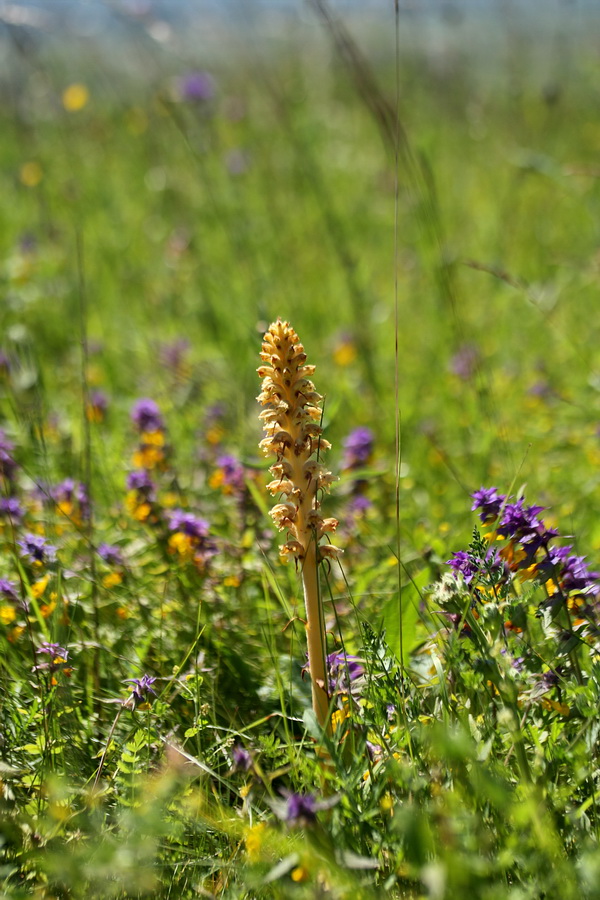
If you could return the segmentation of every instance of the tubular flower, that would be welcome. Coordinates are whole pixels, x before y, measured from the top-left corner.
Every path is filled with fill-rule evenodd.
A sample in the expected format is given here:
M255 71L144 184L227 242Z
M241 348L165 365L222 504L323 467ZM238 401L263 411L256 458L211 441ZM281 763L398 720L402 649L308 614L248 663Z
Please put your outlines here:
M313 707L321 724L326 724L329 703L326 674L324 621L318 582L317 565L322 558L337 558L341 551L328 543L319 546L323 535L335 531L338 523L334 518L324 519L319 512L318 492L326 490L335 479L320 459L320 452L330 448L330 444L322 438L320 397L310 379L316 367L306 364L306 355L295 331L289 324L279 319L269 327L264 337L261 355L263 363L257 370L263 381L258 401L264 408L260 415L266 436L259 444L266 455L276 457L270 469L273 479L268 486L270 493L280 499L270 513L279 530L288 532L288 539L281 549L283 555L293 558L301 565L306 609L309 662L313 693Z

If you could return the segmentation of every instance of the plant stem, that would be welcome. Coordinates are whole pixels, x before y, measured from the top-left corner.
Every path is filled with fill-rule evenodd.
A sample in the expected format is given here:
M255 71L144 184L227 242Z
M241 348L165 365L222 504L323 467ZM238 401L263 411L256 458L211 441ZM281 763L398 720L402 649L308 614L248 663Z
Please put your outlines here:
M306 552L303 564L302 573L305 606L307 622L306 626L308 653L308 663L311 680L313 709L319 723L325 729L327 725L329 714L329 698L327 692L327 682L324 616L318 574L316 548L314 537L307 541Z

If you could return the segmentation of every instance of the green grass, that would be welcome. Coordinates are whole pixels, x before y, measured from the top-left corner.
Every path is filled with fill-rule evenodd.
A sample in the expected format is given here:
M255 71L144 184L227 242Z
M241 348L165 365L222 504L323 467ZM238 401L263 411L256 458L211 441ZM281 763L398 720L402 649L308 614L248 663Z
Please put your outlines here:
M400 119L409 141L398 167L340 58L293 43L267 54L259 44L215 63L216 97L206 105L179 101L175 85L188 64L133 41L132 74L120 71L102 54L30 52L14 60L0 109L0 347L8 362L0 368L1 427L14 446L15 476L0 478L4 496L17 496L25 511L22 525L1 518L0 578L11 580L18 599L0 598L0 875L4 897L311 897L486 898L599 897L597 736L600 671L594 631L566 640L573 616L564 608L542 616L549 584L515 578L499 588L484 567L470 587L441 580L453 552L477 547L470 492L489 484L548 508L543 515L595 570L600 555L597 312L599 190L592 47L565 54L546 77L525 64L526 37L504 46L502 31L488 67L462 53L444 70L403 46L399 61ZM340 724L332 736L322 735L310 711L300 575L277 558L281 538L271 526L256 395L261 334L277 315L292 322L316 368L315 387L324 395L329 467L342 476L322 508L339 519L344 563L321 572L330 649L358 655L365 672L353 688L334 697ZM126 487L140 439L129 413L140 397L154 398L164 418L165 460L150 471L157 487L148 517ZM205 519L216 551L202 566L177 551L167 524L175 507ZM343 441L357 425L371 428L375 446L363 469L344 468ZM59 554L48 566L29 566L17 544L26 532L44 534ZM322 807L305 821L285 822L284 791L314 795ZM91 517L51 495L66 477L84 483L90 497ZM244 466L245 484L226 492L219 457L229 452ZM74 81L88 85L90 101L77 112L64 110L61 92ZM68 668L39 669L44 641L69 649ZM384 96L395 106L392 54L373 66ZM109 405L100 422L87 419L84 398L103 390ZM126 679L155 678L147 703L134 705ZM395 386L401 429L399 522L396 517ZM373 502L363 516L353 517L349 505L359 489ZM188 341L176 366L165 361L165 346ZM118 546L123 563L102 560L101 543ZM398 360L394 356L395 256L397 260ZM248 768L233 763L236 745L249 750ZM540 686L548 671L558 671L558 684ZM470 364L457 375L457 353Z

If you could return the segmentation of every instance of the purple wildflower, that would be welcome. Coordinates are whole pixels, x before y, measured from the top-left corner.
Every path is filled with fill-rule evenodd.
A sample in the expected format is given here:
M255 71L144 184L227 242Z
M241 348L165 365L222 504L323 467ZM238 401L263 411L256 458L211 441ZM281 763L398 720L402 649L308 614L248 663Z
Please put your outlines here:
M67 665L69 656L69 651L65 648L56 643L45 642L35 651L39 655L46 655L48 659L35 665L33 670L54 672L58 669L63 668Z
M101 543L97 549L98 554L103 561L109 565L116 566L123 566L124 564L122 553L119 547L105 543Z
M3 477L9 481L13 481L14 479L17 464L13 457L14 445L12 441L7 437L4 431L0 428L0 477Z
M232 454L224 454L217 457L216 463L220 470L222 479L221 483L224 488L228 489L232 492L239 492L243 490L245 486L245 475L244 468L240 462Z
M450 372L463 380L467 380L473 376L477 370L480 358L479 350L474 344L465 343L459 347L457 351L450 359L449 366Z
M106 393L100 390L94 390L90 392L88 399L87 413L90 420L94 422L101 422L104 418L108 409L109 402Z
M373 502L369 498L362 494L357 494L352 496L348 504L348 509L349 513L357 517L363 515L367 510L373 506Z
M382 747L367 740L366 743L366 749L368 754L371 761L377 761L381 758L382 752Z
M560 579L563 590L567 593L575 591L581 594L592 595L597 595L600 591L600 586L598 580L600 573L596 572L590 572L585 561L585 557L572 555L566 558L560 574Z
M373 432L367 427L359 426L352 431L343 442L344 454L342 465L343 469L353 469L362 467L368 462L373 452L374 438Z
M87 520L90 511L87 490L83 483L75 481L71 478L67 478L58 484L50 488L50 495L54 502L59 505L68 504L72 507L77 507L82 518Z
M525 506L523 496L516 501L506 504L502 518L497 532L504 537L521 541L525 537L538 532L543 526L543 521L537 517L544 507L535 505Z
M342 652L338 653L334 653L327 655L327 667L329 675L329 694L339 691L347 694L351 688L351 684L361 677L364 673L364 669L356 656L348 655Z
M123 683L132 685L132 691L127 703L133 706L134 709L144 705L150 705L151 701L151 695L156 696L156 693L152 687L157 678L144 674L140 679L128 679Z
M326 661L329 678L328 687L330 695L336 691L344 693L349 693L351 689L351 684L359 679L364 673L364 669L357 657L352 655L348 655L342 652L335 652L330 654L326 657ZM302 669L302 676L306 672L310 671L308 660Z
M181 509L177 509L171 512L169 520L169 529L173 532L180 532L190 537L198 539L202 539L206 537L208 533L209 526L207 521Z
M209 559L217 553L216 543L208 535L209 525L205 520L195 516L191 513L178 509L170 513L169 528L172 533L169 543L171 551L180 553L184 558L191 558L200 570L204 569ZM184 535L183 543L178 536Z
M482 488L476 491L472 495L474 502L471 509L474 511L480 509L480 518L483 523L493 522L500 514L503 502L506 500L506 496L499 494L495 487L489 488Z
M545 557L537 564L537 575L543 583L550 579L558 581L562 569L572 547L570 545L562 547L558 547L552 546L547 548Z
M234 768L239 771L249 771L252 766L252 758L250 753L239 744L233 747L232 752L232 756Z
M193 71L184 76L180 82L179 88L181 99L192 102L206 102L211 100L215 97L216 88L214 79L212 75L205 71Z
M224 405L220 403L216 403L207 407L205 411L205 422L207 426L211 426L219 422L225 417L226 409Z
M16 585L12 582L6 579L0 578L0 596L4 600L15 602L18 602L19 598L16 589Z
M462 575L467 586L479 572L481 567L477 560L467 551L456 551L451 559L445 562L452 568L455 576Z
M56 547L50 545L43 536L27 533L22 539L17 542L21 550L21 557L29 563L33 565L43 565L55 561L56 557Z
M129 473L127 479L127 489L131 491L137 491L142 494L148 499L153 499L155 490L155 485L149 474L146 470L136 470Z
M562 673L562 669L560 666L556 671L551 669L546 672L542 674L541 682L547 687L549 688L557 686L559 684Z
M152 399L146 398L140 398L134 405L131 411L131 419L136 429L140 432L154 432L164 430L164 422L158 406Z
M19 524L22 520L24 515L24 511L20 502L16 497L9 497L0 499L0 518L7 519L16 524Z
M315 797L310 794L303 795L295 793L288 793L284 817L286 822L291 825L296 825L304 827L314 824L316 820L316 814L318 807Z

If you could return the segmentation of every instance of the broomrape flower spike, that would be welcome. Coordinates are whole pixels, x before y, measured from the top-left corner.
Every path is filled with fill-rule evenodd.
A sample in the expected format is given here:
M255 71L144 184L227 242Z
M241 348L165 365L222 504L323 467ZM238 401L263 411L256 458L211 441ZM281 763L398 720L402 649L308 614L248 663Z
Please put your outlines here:
M263 339L261 357L263 364L256 370L263 379L261 393L257 399L265 408L260 414L266 436L259 444L264 453L276 459L270 470L275 479L266 487L273 495L282 499L271 509L271 515L279 530L287 532L288 539L281 549L282 555L294 558L302 572L307 625L308 664L311 679L313 708L321 727L327 725L329 702L326 660L324 618L319 587L318 564L323 558L337 558L342 551L328 543L321 545L323 534L334 532L338 524L335 518L324 519L320 514L319 491L327 490L336 479L320 460L320 452L331 447L321 436L322 396L317 393L311 379L316 367L306 364L306 355L295 331L289 324L279 319L271 324Z

